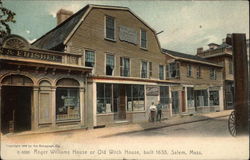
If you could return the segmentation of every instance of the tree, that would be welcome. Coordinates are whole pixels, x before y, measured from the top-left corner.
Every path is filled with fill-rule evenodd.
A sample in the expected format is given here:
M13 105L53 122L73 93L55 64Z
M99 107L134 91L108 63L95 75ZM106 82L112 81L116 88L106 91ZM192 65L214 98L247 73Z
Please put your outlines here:
M2 38L10 34L11 32L11 30L9 26L9 23L14 23L16 22L14 18L14 17L16 14L12 11L4 7L3 6L2 0L0 0L0 38Z

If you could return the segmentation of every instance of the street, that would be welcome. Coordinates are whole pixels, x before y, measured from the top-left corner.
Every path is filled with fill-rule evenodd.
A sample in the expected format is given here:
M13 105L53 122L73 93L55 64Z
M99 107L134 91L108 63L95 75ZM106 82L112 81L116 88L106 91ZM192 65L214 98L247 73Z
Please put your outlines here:
M53 133L13 136L3 136L1 145L2 149L1 154L11 155L13 159L30 159L30 157L35 158L50 158L69 159L82 158L105 159L115 158L122 159L138 158L143 159L183 159L187 158L196 159L248 159L248 137L232 137L227 130L227 117L213 119L167 127L159 129L129 132L129 129L134 125L128 125L90 130L77 130ZM123 130L117 134L116 130Z

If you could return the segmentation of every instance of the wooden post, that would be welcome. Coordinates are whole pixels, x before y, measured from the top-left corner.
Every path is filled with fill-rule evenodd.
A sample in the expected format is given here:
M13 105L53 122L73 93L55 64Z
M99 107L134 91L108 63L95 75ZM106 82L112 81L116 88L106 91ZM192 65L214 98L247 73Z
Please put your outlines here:
M236 33L232 34L232 41L234 65L234 70L235 90L234 103L236 118L236 131L237 135L249 134L248 133L248 68L247 59L246 42L246 38L245 34L234 34Z

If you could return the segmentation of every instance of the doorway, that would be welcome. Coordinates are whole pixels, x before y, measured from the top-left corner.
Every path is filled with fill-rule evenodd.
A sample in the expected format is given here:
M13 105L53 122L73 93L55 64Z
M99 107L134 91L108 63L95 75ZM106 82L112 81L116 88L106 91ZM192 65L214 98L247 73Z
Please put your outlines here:
M122 85L114 84L114 88L113 89L114 93L113 97L114 95L114 109L115 113L114 118L116 120L126 120L126 89L125 85L121 84Z
M17 132L31 130L31 105L32 87L26 87L6 86L2 86L2 91L1 96L2 94L1 101L1 119L2 133L15 132Z
M179 96L178 91L173 91L171 92L172 96L172 113L175 114L179 113Z

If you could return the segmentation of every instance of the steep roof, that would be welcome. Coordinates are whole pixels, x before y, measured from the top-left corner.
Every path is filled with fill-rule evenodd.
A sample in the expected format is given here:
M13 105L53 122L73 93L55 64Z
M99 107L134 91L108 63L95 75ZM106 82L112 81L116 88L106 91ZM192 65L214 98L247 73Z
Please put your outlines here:
M51 30L34 42L31 44L34 46L43 49L50 49L59 45L60 44L62 44L67 37L74 28L76 25L80 20L89 7L89 5L86 6L77 12L60 24Z
M156 31L140 18L128 8L126 7L117 6L97 5L89 4L70 17L66 20L44 35L34 42L33 41L32 45L38 48L45 49L51 49L61 44L65 44L73 34L79 26L82 21L84 20L84 16L88 14L89 11L93 8L111 9L124 10L128 11L146 26L155 33L156 39L160 49L161 47L159 41L156 35Z
M202 63L204 64L211 65L219 67L221 67L221 66L211 62L211 61L208 60L204 58L194 55L187 54L179 52L166 49L162 49L163 53L167 54L173 57L173 58L187 61L194 62Z

